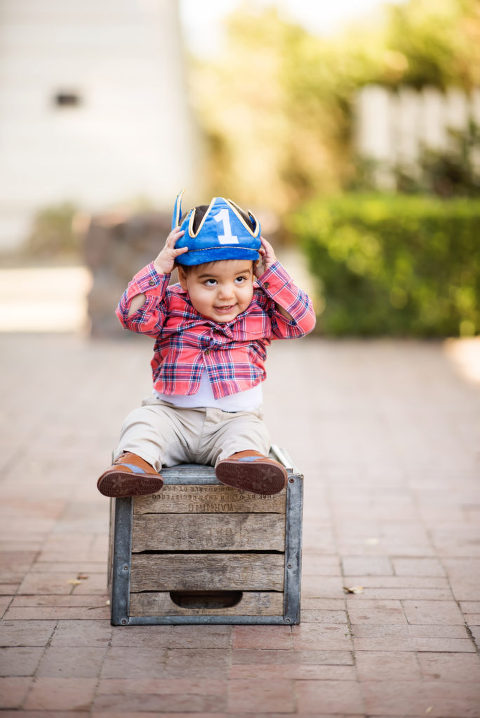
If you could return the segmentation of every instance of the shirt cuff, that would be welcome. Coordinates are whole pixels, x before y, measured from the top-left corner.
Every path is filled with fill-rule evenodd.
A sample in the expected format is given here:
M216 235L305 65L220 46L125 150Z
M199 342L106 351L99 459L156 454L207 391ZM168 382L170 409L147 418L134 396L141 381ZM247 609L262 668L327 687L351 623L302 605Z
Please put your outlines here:
M170 274L159 274L156 270L153 262L152 262L142 269L133 277L132 284L138 288L138 293L142 293L151 292L158 289L163 290L170 280Z
M266 294L273 299L280 293L285 286L293 284L290 276L277 259L257 280L257 282Z

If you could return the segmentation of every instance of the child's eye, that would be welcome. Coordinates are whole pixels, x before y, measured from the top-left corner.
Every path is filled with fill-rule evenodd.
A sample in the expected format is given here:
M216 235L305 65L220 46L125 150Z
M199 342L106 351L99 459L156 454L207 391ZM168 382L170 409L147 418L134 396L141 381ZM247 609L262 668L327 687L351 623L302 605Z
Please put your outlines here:
M211 287L216 285L217 284L217 280L213 279L206 279L204 283L205 285Z
M235 282L239 284L244 283L247 279L247 277L243 276L238 276L240 277L236 277Z

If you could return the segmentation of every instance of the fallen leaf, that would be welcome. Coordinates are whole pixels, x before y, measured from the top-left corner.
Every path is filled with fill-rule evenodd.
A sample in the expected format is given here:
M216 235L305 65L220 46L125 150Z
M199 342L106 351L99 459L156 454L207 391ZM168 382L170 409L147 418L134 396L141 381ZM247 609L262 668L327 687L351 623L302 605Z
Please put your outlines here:
M355 594L363 593L364 589L362 586L356 586L348 587L344 586L343 589L346 592L344 593Z
M429 706L425 711L426 714L428 714L433 710L433 706Z
M77 579L80 580L86 580L90 577L86 574L80 573L77 575Z
M76 579L70 579L66 582L69 584L76 586L76 585L80 585L82 582Z

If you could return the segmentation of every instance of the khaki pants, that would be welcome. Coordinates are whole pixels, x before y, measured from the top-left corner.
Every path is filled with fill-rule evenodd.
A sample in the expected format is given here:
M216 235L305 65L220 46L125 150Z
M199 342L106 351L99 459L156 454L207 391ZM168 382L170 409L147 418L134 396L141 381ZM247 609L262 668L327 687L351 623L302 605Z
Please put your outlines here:
M215 466L218 461L236 452L251 449L268 456L270 445L270 438L262 417L261 410L249 412L225 412L215 408L178 408L153 396L145 399L140 407L132 411L127 417L122 427L119 443L114 453L115 460L124 450L135 453L149 463L159 472L162 466L171 466L182 463L196 463Z

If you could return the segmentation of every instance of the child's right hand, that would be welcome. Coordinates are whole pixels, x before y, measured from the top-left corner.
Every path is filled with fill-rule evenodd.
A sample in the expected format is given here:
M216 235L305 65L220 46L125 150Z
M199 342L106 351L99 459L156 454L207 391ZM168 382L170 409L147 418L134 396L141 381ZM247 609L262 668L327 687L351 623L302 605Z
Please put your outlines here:
M188 251L187 247L176 249L175 246L176 242L184 235L184 231L177 227L170 232L167 238L164 246L154 261L154 267L159 274L168 274L173 271L175 264L176 257Z

